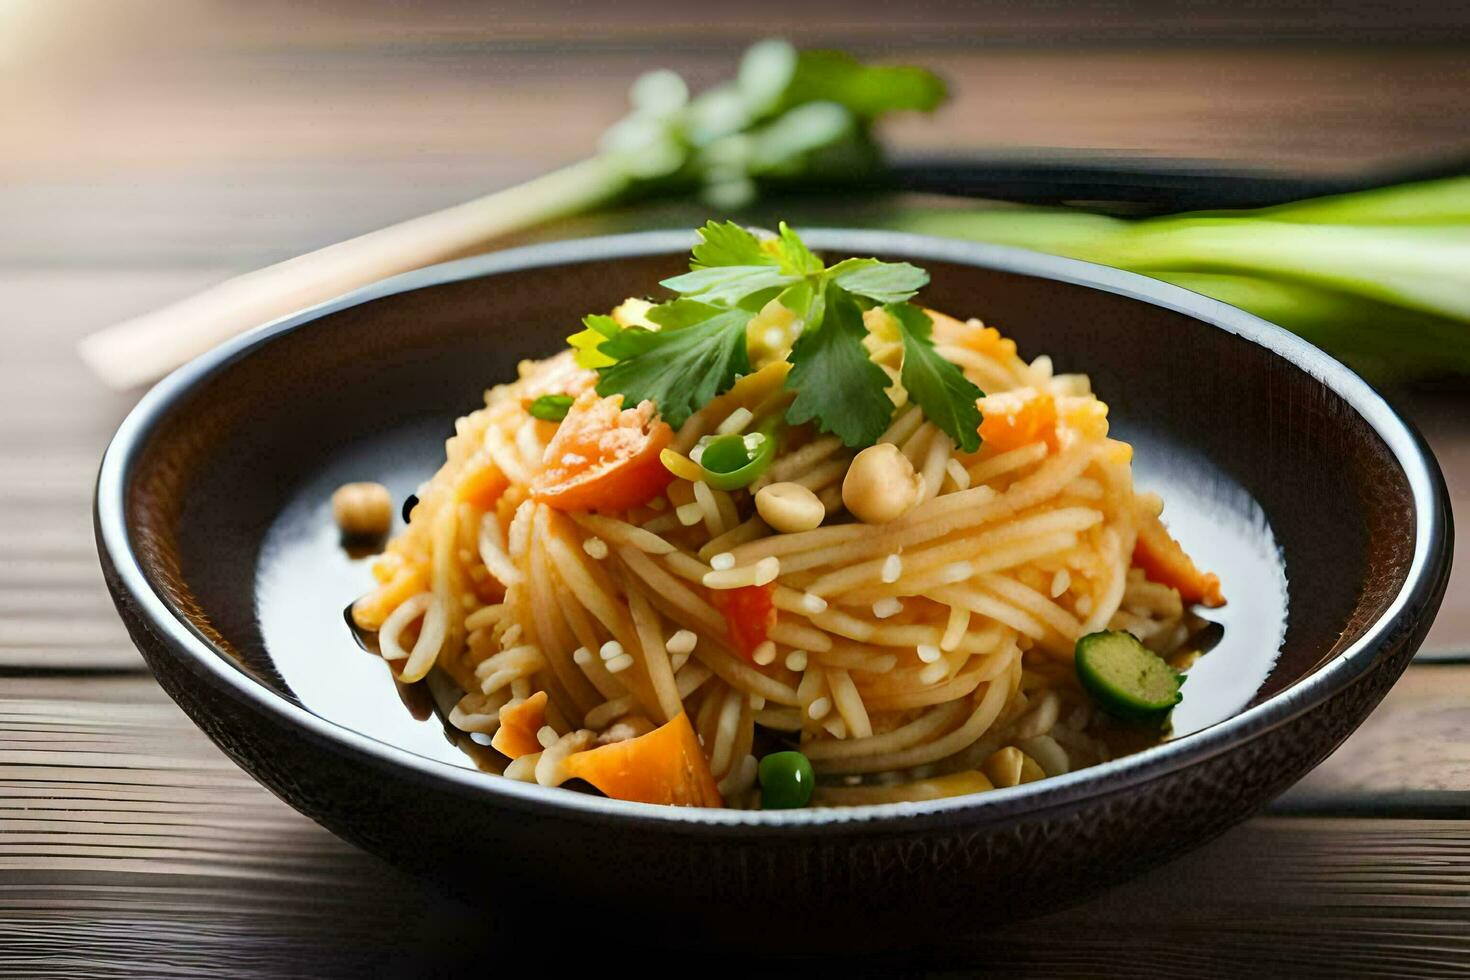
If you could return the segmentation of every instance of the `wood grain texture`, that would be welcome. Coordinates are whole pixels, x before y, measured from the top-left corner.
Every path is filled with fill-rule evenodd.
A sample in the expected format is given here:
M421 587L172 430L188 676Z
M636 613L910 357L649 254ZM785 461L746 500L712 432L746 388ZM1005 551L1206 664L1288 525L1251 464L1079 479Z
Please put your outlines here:
M75 678L11 678L0 696L0 967L31 976L161 975L255 977L290 975L471 975L538 926L465 907L350 848L270 796L214 749L147 677ZM1223 976L1269 957L1280 974L1362 975L1391 966L1405 975L1438 975L1470 958L1470 819L1458 819L1392 821L1299 816L1258 818L1204 849L1077 909L1020 925L955 937L952 947L926 954L931 968L977 964L1007 975L1088 976L1116 965L1118 937L1127 936L1130 970L1141 976ZM1368 725L1313 780L1349 771L1340 791L1359 796L1378 793L1384 773L1397 786L1422 773L1420 791L1466 797L1470 774L1464 766L1435 769L1444 737L1469 720L1470 667L1417 667L1375 719L1421 718L1436 712L1458 712L1435 723L1441 741L1423 740L1424 757L1387 767L1378 757L1404 751L1403 726ZM876 966L914 967L908 955ZM655 930L640 941L662 944Z
M714 5L689 18L638 18L639 5L473 4L175 4L163 0L64 0L0 5L0 603L0 973L16 977L483 975L531 930L445 899L334 838L266 793L216 751L157 688L117 622L97 569L88 505L97 459L132 400L94 385L71 352L81 334L261 264L511 183L585 154L623 106L626 83L647 66L671 65L701 85L726 74L743 44L768 32L941 68L958 96L937 118L901 120L888 134L902 150L1049 147L1204 158L1328 173L1470 149L1470 76L1463 71L1470 7L1442 4L1402 6L1387 20L1381 3L1169 4L908 3L899 29L890 4ZM1198 852L1081 908L1002 930L978 930L922 961L910 956L853 965L860 972L932 969L1040 976L1368 975L1469 973L1470 867L1470 665L1413 668L1367 725L1272 811ZM1470 400L1452 393L1404 400L1444 463L1458 512L1470 502ZM1429 646L1470 652L1470 536L1462 535L1460 570ZM543 236L686 224L699 209L678 206L563 223ZM808 224L854 221L853 210L807 201L792 212ZM600 957L639 952L627 942L588 948ZM559 933L557 965L575 966Z

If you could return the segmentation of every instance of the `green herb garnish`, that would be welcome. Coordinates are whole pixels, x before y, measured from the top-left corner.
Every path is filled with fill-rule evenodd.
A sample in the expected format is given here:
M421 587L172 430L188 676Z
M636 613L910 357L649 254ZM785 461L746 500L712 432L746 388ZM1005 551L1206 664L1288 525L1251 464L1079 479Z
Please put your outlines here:
M732 222L710 222L700 230L701 242L693 248L690 272L662 281L681 297L650 310L647 317L661 329L622 328L609 317L587 317L586 330L570 338L581 365L599 370L598 394L622 394L630 404L651 399L666 422L676 427L750 369L745 329L756 313L774 298L803 321L802 333L787 357L792 366L784 384L797 395L785 415L790 424L812 422L853 448L873 444L890 423L895 408L887 392L892 380L869 356L863 312L880 305L896 323L903 347L901 383L930 419L968 452L978 448L981 416L975 401L984 394L933 347L930 317L906 301L928 282L927 272L907 263L889 263L870 258L849 258L828 268L783 221L775 238L765 241Z
M530 414L535 418L547 421L560 422L565 418L574 401L571 396L563 394L549 394L540 396L533 400L529 408Z
M927 417L952 437L964 452L973 452L981 446L978 431L982 419L976 400L978 390L953 363L941 356L935 349L931 338L933 321L922 309L906 303L889 303L885 309L898 325L904 351L900 380L903 386L921 407Z
M793 425L815 420L821 429L835 434L849 447L873 444L889 424L894 407L885 389L891 384L887 374L871 360L862 342L866 334L861 311L854 299L833 283L827 289L824 314L816 324L808 324L794 346L788 359L793 363L785 385L798 393L786 416Z
M745 329L754 312L738 308L725 308L681 299L650 311L649 317L662 328L657 332L641 328L623 329L596 349L616 362L599 370L598 395L624 394L626 405L652 400L664 420L677 429L692 413L732 385L738 376L750 372Z

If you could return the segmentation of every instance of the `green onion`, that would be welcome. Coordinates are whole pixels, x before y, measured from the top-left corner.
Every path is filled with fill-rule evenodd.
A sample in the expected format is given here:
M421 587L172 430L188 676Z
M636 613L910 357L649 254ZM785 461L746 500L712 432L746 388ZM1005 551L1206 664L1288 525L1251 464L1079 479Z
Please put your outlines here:
M1378 382L1470 374L1470 176L1377 189L1251 211L1197 213L1133 220L1062 210L1036 209L968 209L907 212L879 223L898 229L1019 246L1115 266L1170 281L1240 307L1293 330Z
M531 403L529 410L531 415L538 419L547 421L560 422L565 418L574 400L571 396L563 394L549 394L540 396Z
M770 432L757 432L749 435L729 434L717 437L704 446L699 462L703 481L714 489L729 491L747 487L767 471L775 456L776 440Z

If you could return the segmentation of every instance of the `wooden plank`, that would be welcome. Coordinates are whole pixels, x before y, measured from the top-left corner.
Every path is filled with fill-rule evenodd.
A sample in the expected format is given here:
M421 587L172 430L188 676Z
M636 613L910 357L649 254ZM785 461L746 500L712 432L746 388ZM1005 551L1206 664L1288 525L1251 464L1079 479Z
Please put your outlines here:
M0 968L36 977L102 975L108 971L197 976L347 975L378 965L377 975L478 970L509 943L529 943L535 927L495 918L456 903L343 844L269 795L215 750L147 678L122 677L81 682L57 678L12 678L0 694ZM955 938L951 947L929 953L936 968L978 966L1008 975L1086 976L1117 967L1119 937L1127 936L1128 971L1140 976L1220 975L1268 957L1282 973L1347 975L1386 970L1424 976L1470 962L1470 820L1383 820L1279 817L1254 820L1203 849L1073 911ZM1450 684L1470 680L1470 668L1415 668L1382 713L1339 756L1362 785L1382 769L1371 758L1397 732L1397 752L1433 755L1443 748L1401 721L1451 709ZM1470 786L1470 772L1440 775L1460 795ZM1461 692L1458 718L1446 717L1442 732L1463 728L1466 700ZM667 938L652 933L630 940L657 946ZM909 953L876 965L913 966ZM1396 780L1425 766L1388 768Z

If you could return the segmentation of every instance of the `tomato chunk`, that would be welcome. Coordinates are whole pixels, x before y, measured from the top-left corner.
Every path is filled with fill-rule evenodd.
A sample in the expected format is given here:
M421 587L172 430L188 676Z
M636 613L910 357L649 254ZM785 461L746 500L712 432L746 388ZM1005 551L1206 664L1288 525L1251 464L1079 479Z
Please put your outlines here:
M777 611L773 602L773 586L768 584L761 586L749 586L732 589L710 590L711 602L725 617L729 637L736 650L752 663L754 651L768 639L769 632L777 623Z
M504 705L499 711L500 725L491 741L492 748L511 759L543 751L537 734L545 724L545 711L549 695L544 691L538 691L528 698Z
M660 452L672 441L673 431L665 422L652 420L653 408L648 403L633 409L622 409L620 396L602 398L589 391L578 397L549 444L543 465L532 481L531 498L563 511L624 511L645 503L664 490L673 477L659 459Z
M724 805L706 758L687 715L681 711L675 718L656 729L640 736L570 755L565 761L565 771L570 777L581 778L611 798L678 806L720 807Z
M1201 571L1180 545L1168 532L1161 520L1151 515L1141 523L1133 555L1133 564L1143 570L1148 580L1177 589L1185 604L1202 604L1211 608L1223 606L1225 602L1217 575Z

